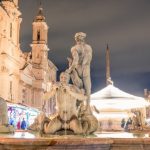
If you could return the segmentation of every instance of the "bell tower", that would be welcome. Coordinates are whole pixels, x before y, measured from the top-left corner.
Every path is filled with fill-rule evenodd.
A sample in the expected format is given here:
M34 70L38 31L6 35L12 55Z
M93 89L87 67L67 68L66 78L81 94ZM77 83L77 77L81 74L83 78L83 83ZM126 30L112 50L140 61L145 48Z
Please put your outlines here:
M32 48L32 60L33 64L38 65L39 65L43 68L45 67L48 56L48 49L49 51L47 44L48 27L47 22L46 24L45 18L43 14L43 9L44 8L40 7L37 15L35 18L34 22L32 24L33 29L32 42L31 46Z
M31 43L32 51L32 71L34 75L35 79L32 82L34 99L36 100L35 103L35 107L40 108L41 108L42 104L43 100L42 102L43 91L46 91L47 72L48 70L48 53L49 49L47 44L48 26L45 20L45 18L43 14L43 9L40 5L38 13L34 20L32 24L33 31L32 36L32 45Z

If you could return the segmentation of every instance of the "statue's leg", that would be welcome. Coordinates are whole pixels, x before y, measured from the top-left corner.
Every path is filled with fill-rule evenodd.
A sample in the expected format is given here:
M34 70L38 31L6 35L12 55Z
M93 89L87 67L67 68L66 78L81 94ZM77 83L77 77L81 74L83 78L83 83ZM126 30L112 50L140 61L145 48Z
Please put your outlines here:
M45 123L44 126L44 133L49 134L53 134L59 130L61 129L61 124L62 124L60 120L56 117L57 118L52 119L49 123Z
M96 131L98 127L98 121L95 117L94 115L86 115L88 116L84 116L82 119L82 121L85 123L86 127L85 125L86 129L85 127L86 130L87 135L88 134L92 133ZM87 125L88 123L88 127L87 129ZM83 124L83 126L84 126L84 125Z
M78 73L76 69L74 69L71 74L71 77L73 84L77 86L77 87L81 89L82 87L83 89L83 83L81 79L78 74Z
M90 68L88 67L84 67L83 72L83 81L86 95L88 96L87 103L88 106L90 102L91 86L91 81L90 72Z
M85 90L85 93L87 97L86 102L86 106L85 104L86 108L87 113L91 114L90 104L90 100L91 88L91 80L89 76L85 77L83 77L84 86Z
M76 118L76 119L71 120L70 125L70 129L73 130L74 133L77 134L82 134L83 133L81 121Z

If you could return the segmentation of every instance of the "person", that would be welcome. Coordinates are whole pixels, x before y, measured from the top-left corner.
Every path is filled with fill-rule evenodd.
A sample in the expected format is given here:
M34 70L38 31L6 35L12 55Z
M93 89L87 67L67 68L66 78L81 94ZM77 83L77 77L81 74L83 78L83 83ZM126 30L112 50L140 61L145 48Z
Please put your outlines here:
M20 129L21 128L21 124L20 117L17 123L17 129Z
M11 116L9 119L9 124L13 126L16 126L14 124L14 120Z
M70 84L69 85L70 75L66 72L62 72L60 75L60 82L55 83L52 87L52 90L44 95L44 100L46 100L54 96L55 94L56 98L56 111L58 115L56 115L56 117L50 121L45 123L43 123L43 129L44 133L50 133L52 134L62 129L67 129L71 130L75 133L77 134L79 133L83 133L83 130L82 125L79 119L78 118L78 110L76 104L77 100L84 101L87 99L87 95L86 97L79 88L74 85Z
M128 130L132 129L132 122L131 117L129 117L126 124L126 129Z
M24 130L26 129L26 121L24 119L24 117L21 123L21 129Z
M86 34L82 32L78 32L80 33L76 33L75 36L76 45L71 48L72 60L69 61L69 69L67 69L68 74L69 73L72 73L72 77L73 83L74 84L80 88L85 90L86 97L87 95L87 99L86 102L88 106L90 102L91 86L90 68L90 64L92 59L92 50L91 46L85 43Z
M121 121L121 127L124 128L126 122L124 117Z

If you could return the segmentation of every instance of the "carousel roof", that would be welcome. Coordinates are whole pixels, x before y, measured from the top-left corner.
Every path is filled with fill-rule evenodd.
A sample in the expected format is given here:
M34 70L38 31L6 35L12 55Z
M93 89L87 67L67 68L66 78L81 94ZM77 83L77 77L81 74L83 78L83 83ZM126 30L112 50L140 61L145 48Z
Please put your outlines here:
M108 85L108 86L101 90L91 95L91 105L94 105L98 110L107 109L111 109L115 110L116 109L123 110L128 109L139 108L144 107L149 105L149 104L144 98L132 95L127 93L112 85Z

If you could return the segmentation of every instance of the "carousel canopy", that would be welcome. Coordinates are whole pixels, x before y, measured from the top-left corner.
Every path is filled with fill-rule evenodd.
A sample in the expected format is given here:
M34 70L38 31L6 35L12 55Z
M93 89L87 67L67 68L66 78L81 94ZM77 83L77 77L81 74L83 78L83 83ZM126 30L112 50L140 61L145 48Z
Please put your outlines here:
M146 106L150 105L144 98L135 96L127 93L119 89L112 85L108 85L108 86L101 90L91 95L91 105L96 107L97 110L105 110L109 109L118 110L122 110L138 108L146 107Z

